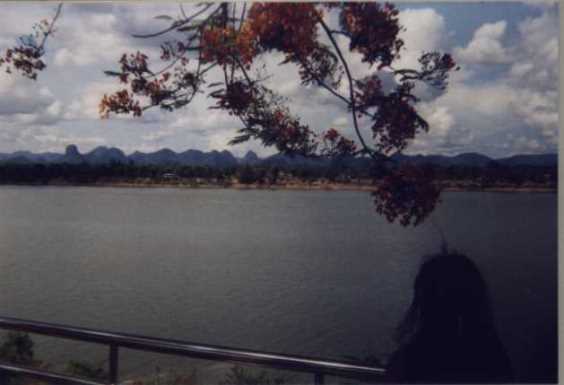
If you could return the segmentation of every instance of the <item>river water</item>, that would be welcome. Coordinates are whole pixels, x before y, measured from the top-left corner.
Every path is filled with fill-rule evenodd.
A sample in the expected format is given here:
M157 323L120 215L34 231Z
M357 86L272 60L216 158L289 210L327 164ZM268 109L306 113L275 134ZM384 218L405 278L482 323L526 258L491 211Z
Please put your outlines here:
M428 221L415 229L390 224L375 213L368 192L289 191L43 187L1 187L0 192L0 297L1 315L228 346L339 359L372 355L384 360L395 348L393 332L410 302L413 280L424 255L439 251L442 231L450 247L464 253L477 262L489 286L498 330L521 381L547 381L556 379L557 325L557 195L550 193L444 193L442 203ZM55 363L78 357L103 356L104 352L82 344L63 347L40 338L37 343L38 355Z

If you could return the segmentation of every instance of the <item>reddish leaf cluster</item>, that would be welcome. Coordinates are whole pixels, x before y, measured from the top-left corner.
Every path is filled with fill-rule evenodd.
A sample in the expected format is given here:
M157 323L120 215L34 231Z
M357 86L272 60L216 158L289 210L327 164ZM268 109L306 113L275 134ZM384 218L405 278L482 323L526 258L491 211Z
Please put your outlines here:
M107 118L110 113L133 113L134 116L140 116L142 113L139 100L134 99L135 96L145 96L149 98L152 104L158 104L168 93L165 84L170 75L166 73L160 78L147 79L147 75L152 75L148 68L148 57L144 54L137 52L138 53L128 55L124 54L119 61L121 72L114 72L106 71L106 74L118 77L121 83L130 84L130 91L124 89L109 96L105 94L99 105L99 109L101 116Z
M447 54L441 54L437 52L430 52L422 55L419 61L422 66L420 73L420 80L424 81L437 88L441 89L445 89L449 71L459 69L456 64L451 55Z
M396 91L388 95L381 97L376 114L373 119L372 131L374 137L377 141L377 147L382 153L386 154L392 151L402 151L407 145L409 140L414 138L419 132L428 130L428 125L426 121L420 117L411 103L416 101L415 97L410 93L411 87L407 82L398 87Z
M119 61L121 66L121 70L123 74L131 74L135 76L141 76L149 72L147 60L148 60L148 56L138 51L137 53L128 55L124 54Z
M398 19L398 10L392 5L387 3L382 6L375 2L351 2L343 4L340 16L340 23L342 28L350 36L350 43L349 47L351 51L358 51L363 57L363 61L372 64L379 62L379 68L390 65L393 60L397 58L404 43L398 36L401 29Z
M43 49L21 45L7 50L5 56L0 59L0 65L7 63L6 72L11 73L12 67L21 72L22 75L36 81L38 72L43 70L46 66L41 58L44 54Z
M62 4L59 4L55 16L50 20L43 20L33 26L33 33L26 36L21 36L18 40L19 44L12 48L7 49L5 54L0 57L0 66L6 65L6 73L12 73L12 68L21 73L21 75L30 79L36 80L39 72L45 69L46 65L42 58L45 53L45 45L47 40L55 31L54 26L61 12Z
M290 115L289 111L283 108L276 108L272 111L269 111L265 116L268 120L260 123L262 127L268 127L260 132L259 138L267 145L271 142L275 144L276 148L280 151L286 153L295 153L305 155L311 155L314 151L316 146L312 140L312 132L307 125L301 124L298 119Z
M339 67L338 62L338 58L326 47L320 44L305 57L299 59L297 63L299 68L299 74L303 85L316 84L327 79L329 79L332 86L336 87L339 85L342 75L342 71Z
M255 40L261 53L276 50L285 54L284 64L290 62L297 64L300 69L299 73L303 84L314 83L331 77L333 83L338 83L338 59L327 47L318 41L318 27L319 21L322 17L322 11L313 3L253 3L243 29L248 28L251 38Z
M187 52L188 48L183 42L179 41L172 42L166 42L161 45L161 54L160 59L164 61L168 61L174 58L182 58L185 53ZM181 63L185 65L188 63L186 58L184 58L185 62Z
M257 49L253 32L248 25L244 25L239 32L230 26L224 27L216 26L212 26L203 30L201 41L201 60L205 62L215 62L221 65L234 65L239 64L248 69L254 58L257 53Z
M107 75L119 77L121 83L129 84L130 90L126 99L122 90L110 96L106 95L100 104L100 112L103 117L108 117L110 113L132 113L137 116L141 115L143 110L140 106L139 100L133 100L133 98L143 97L148 99L150 106L159 106L166 110L172 110L187 104L192 96L196 93L200 81L195 74L189 71L183 66L176 67L172 74L168 72L153 73L148 67L148 57L139 52L135 54L123 55L120 60L120 72L104 71ZM182 98L177 97L183 91Z
M373 122L371 128L377 150L385 154L395 151L402 151L407 145L409 140L414 138L420 132L428 131L428 124L415 110L414 105L418 100L412 93L414 86L413 82L405 81L388 94L383 93L380 77L373 75L355 82L355 93L358 103L358 108L364 113L368 113Z
M290 154L312 155L316 149L315 136L308 126L301 123L299 119L292 116L287 108L280 104L280 100L270 91L264 87L250 86L240 80L228 85L227 90L218 91L212 94L218 101L217 108L224 108L236 115L245 123L245 127L238 130L239 135L232 140L232 144L243 142L252 138L258 139L266 146L275 146L279 152Z
M438 52L426 52L418 59L421 66L421 70L405 69L396 70L395 74L400 75L400 81L402 82L415 80L424 82L435 88L442 90L446 89L449 72L453 70L459 70L451 55L447 54L442 54Z
M217 99L217 108L227 110L229 114L238 116L247 112L255 99L254 96L255 92L254 88L249 86L245 81L236 81L235 82L229 83L225 89L221 89L210 94L213 97Z
M109 96L105 94L102 99L99 105L99 111L102 118L108 118L110 113L110 112L117 113L133 113L134 116L141 116L142 110L140 106L139 101L134 100L128 90L123 89L119 91L114 94Z
M42 58L45 53L44 46L45 40L53 31L50 21L43 20L39 23L34 25L34 34L27 36L23 36L19 38L19 44L12 48L7 49L5 55L0 58L0 65L6 65L6 72L11 73L12 68L20 72L23 76L36 81L39 72L46 68L46 65Z
M324 147L322 151L324 155L331 156L337 156L352 155L356 153L357 147L353 140L348 139L342 136L336 129L332 128L326 131L322 137L324 145Z
M377 190L372 193L377 212L385 216L388 221L392 222L399 218L400 225L407 226L411 225L415 226L422 222L434 209L439 199L440 193L440 188L433 183L433 176L430 170L409 165L407 166L401 166L389 175L383 178L377 187Z
M372 75L362 80L357 80L355 83L356 88L355 92L355 96L358 104L359 109L366 111L371 108L378 107L382 99L383 95L382 88L382 84L380 78L375 74Z
M318 19L321 15L320 12L313 3L253 3L246 21L250 30L257 40L258 45L263 51L277 50L286 54L292 61L293 56L303 57L307 57L312 50L316 48L317 44L317 27Z

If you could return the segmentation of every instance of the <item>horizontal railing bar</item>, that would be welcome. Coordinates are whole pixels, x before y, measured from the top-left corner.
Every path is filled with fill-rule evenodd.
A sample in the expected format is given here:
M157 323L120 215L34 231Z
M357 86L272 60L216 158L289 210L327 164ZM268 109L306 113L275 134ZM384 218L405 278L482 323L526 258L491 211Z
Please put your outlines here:
M168 339L163 339L123 333L118 333L70 326L5 317L0 317L0 328L15 330L51 336L117 346L131 349L176 355L209 360L213 360L248 363L296 371L328 374L342 377L365 378L383 378L386 369L357 365L341 362L308 357L229 348L211 345L207 345Z
M32 368L9 364L0 363L0 373L4 373L10 375L22 376L39 380L47 381L51 384L64 385L108 385L105 383L97 382L80 378L68 376L39 369Z

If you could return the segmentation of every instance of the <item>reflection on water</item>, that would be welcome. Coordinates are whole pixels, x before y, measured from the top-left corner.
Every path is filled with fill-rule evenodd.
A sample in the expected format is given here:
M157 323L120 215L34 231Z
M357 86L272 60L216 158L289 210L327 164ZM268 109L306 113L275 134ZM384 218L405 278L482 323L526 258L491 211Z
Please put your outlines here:
M451 247L471 257L478 265L488 284L499 334L520 379L551 380L556 374L557 212L556 194L447 193L432 219L420 227L407 229L389 224L374 213L369 194L358 192L326 192L142 189L0 187L0 269L2 313L9 316L187 340L197 342L334 358L375 355L385 359L396 349L393 333L410 301L413 281L424 255L439 251L441 229ZM65 350L41 344L46 354L65 360ZM554 359L538 359L540 352Z

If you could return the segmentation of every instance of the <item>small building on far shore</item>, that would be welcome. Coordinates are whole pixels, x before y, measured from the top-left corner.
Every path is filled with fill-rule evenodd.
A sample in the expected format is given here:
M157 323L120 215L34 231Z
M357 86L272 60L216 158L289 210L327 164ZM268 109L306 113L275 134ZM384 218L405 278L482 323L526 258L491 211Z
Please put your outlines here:
M176 180L178 179L178 175L174 173L164 173L162 176L163 179L172 180Z

